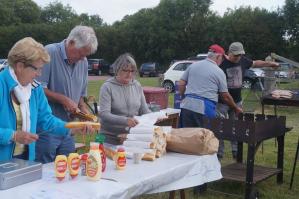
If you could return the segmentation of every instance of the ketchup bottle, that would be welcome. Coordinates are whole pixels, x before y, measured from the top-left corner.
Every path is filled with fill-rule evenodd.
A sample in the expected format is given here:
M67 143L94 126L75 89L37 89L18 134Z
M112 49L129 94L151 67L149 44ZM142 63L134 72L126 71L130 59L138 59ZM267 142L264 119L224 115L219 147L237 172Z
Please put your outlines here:
M101 153L102 167L102 172L104 172L106 168L106 156L104 147L103 142L104 144L105 136L102 134L97 134L95 140L95 141L99 143L99 149Z

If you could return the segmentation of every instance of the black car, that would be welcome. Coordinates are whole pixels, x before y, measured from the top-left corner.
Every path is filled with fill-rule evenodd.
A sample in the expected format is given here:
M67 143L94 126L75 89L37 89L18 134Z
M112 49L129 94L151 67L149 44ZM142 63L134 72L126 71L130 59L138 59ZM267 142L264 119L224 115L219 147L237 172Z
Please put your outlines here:
M144 63L140 66L139 73L140 77L144 77L142 76L147 75L150 77L157 77L159 74L160 67L159 63L153 62L147 62L149 63Z
M104 74L108 74L109 72L109 68L110 64L103 59L88 59L88 73L90 74L94 74L100 76L98 75Z

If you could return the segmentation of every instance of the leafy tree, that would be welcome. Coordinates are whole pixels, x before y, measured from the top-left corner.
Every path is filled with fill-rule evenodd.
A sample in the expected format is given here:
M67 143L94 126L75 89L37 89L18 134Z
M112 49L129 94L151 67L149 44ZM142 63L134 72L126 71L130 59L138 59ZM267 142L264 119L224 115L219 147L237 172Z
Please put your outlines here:
M228 47L231 42L238 41L242 42L244 46L246 53L253 57L255 59L263 59L267 56L272 52L279 52L284 51L285 47L285 43L283 39L284 31L283 19L275 12L268 12L267 10L263 9L247 7L241 7L237 9L227 11L221 20L221 31L220 33L223 39L224 46Z
M75 11L69 6L70 5L65 6L61 3L56 1L56 2L51 3L43 9L42 8L41 19L42 21L48 23L57 23L69 21L73 20L76 15Z
M4 26L24 23L35 23L39 22L40 14L40 9L35 2L34 2L30 0L13 0L9 1L5 0L0 0L0 25Z
M298 27L299 21L299 0L285 0L285 5L282 11L287 27L286 28L286 33L285 37L288 43L288 53L291 58L295 58L298 62L299 60L299 25Z

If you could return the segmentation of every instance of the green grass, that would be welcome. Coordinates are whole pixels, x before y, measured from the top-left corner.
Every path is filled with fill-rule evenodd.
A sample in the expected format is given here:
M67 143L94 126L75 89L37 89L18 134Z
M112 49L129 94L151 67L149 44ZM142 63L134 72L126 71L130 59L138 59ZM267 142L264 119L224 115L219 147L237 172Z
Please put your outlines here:
M281 186L276 184L276 177L274 176L257 184L257 188L260 193L261 198L270 199L293 199L298 198L299 192L299 171L298 164L294 180L293 190L288 190L289 186L293 163L298 139L299 125L298 119L299 115L298 108L292 107L278 107L278 114L287 116L287 125L295 128L285 136L284 171L284 182ZM240 198L244 198L244 190L245 188L244 183L236 183L238 182L219 180L221 181L213 182L208 184L209 188L207 192L199 196L193 194L192 188L186 189L186 198L191 199L217 199ZM263 153L260 148L256 154L255 159L256 164L268 166L275 166L276 164L277 147L275 145L274 138L263 142L264 148ZM261 106L257 98L262 94L259 92L254 92L250 90L243 90L242 94L244 101L244 111L253 111L257 113L261 113ZM94 95L98 99L100 85L101 86L104 81L89 81L88 91L89 95ZM144 86L158 86L158 78L139 78L140 83ZM160 193L158 194L144 195L136 198L141 199L165 199L169 197L168 193ZM230 150L231 148L229 143L225 141L225 156L221 163L224 165L232 161ZM299 82L294 82L286 84L281 83L278 87L286 89L299 88ZM265 114L273 114L273 106L265 106ZM169 107L173 107L173 94L169 94ZM227 195L218 192L226 192L235 194L237 195ZM176 198L179 198L179 192L176 193ZM244 143L245 152L247 147Z

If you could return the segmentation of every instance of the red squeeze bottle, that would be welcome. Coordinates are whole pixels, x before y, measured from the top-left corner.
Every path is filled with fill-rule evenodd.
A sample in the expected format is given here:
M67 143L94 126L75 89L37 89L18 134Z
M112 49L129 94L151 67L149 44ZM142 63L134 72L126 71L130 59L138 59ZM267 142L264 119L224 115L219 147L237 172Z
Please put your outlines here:
M105 136L101 134L99 134L96 136L96 140L95 141L99 143L99 149L101 153L102 167L102 172L104 172L106 168L106 156L104 146L103 144L105 139Z

